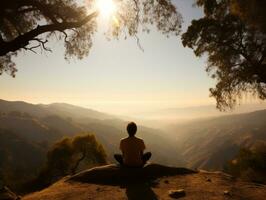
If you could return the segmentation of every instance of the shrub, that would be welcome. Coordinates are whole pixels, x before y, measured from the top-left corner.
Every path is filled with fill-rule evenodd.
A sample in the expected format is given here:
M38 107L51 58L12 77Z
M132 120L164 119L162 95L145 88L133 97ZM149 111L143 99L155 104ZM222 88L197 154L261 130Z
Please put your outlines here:
M44 168L40 173L37 179L32 184L38 187L33 190L46 187L54 182L60 178L67 175L76 173L79 170L99 165L106 164L107 160L106 161L107 156L103 147L96 139L94 135L87 133L80 135L78 135L72 138L66 137L59 141L55 143L47 153L47 160L46 164Z
M266 183L266 144L264 142L258 143L251 148L241 148L237 156L233 160L229 161L225 167L225 171L237 177L240 177L246 180L251 181L262 183Z

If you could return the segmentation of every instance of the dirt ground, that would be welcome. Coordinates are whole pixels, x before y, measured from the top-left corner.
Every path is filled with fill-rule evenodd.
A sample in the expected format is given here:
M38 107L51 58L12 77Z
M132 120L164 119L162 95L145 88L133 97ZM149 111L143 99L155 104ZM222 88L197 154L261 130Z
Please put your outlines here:
M266 186L237 180L226 174L219 172L200 172L195 174L179 175L168 177L163 177L153 181L140 183L120 185L104 185L75 182L70 182L62 180L56 183L44 190L27 195L22 198L24 200L123 200L165 200L174 199L169 196L169 190L184 189L185 191L185 196L178 199L187 200L226 200L230 199L235 200L266 200Z

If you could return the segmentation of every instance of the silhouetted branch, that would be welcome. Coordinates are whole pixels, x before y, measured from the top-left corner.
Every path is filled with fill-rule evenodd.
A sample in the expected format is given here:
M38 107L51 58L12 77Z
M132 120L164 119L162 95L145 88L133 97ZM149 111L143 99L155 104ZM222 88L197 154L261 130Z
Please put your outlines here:
M94 12L92 13L81 20L76 22L68 22L56 23L45 25L39 25L34 29L22 35L19 35L18 37L11 41L5 42L0 43L0 56L3 56L10 52L14 52L28 45L30 40L36 40L41 43L43 48L47 51L47 49L44 44L47 43L35 38L35 37L44 33L56 31L58 31L62 32L67 29L79 28L80 27L98 15L98 12Z
M71 173L74 174L75 174L78 167L81 161L85 159L86 155L86 151L85 149L82 153L82 155L76 162L73 168L71 169Z
M36 48L40 47L42 45L39 44L31 47L24 47L25 50L29 50L36 54L37 52L33 50Z
M64 31L61 32L63 33L65 37L64 36L64 40L66 43L70 43L69 42L67 39L68 36L66 32Z
M142 46L141 45L139 37L136 35L135 34L135 39L136 37L138 47L144 52L144 50Z
M52 52L53 51L45 46L45 44L49 41L47 40L44 41L38 38L35 38L31 40L34 40L40 43L40 44L44 50Z

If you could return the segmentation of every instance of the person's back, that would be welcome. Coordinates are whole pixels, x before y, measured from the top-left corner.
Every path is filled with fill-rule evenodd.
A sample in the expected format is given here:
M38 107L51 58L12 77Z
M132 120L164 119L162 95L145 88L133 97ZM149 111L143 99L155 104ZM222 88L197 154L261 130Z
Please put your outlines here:
M121 140L120 144L120 148L123 154L123 160L125 165L132 166L139 166L143 165L143 160L141 159L143 154L144 148L145 150L145 145L143 140L134 136L130 137L128 137Z
M143 140L139 138L135 137L135 136L137 129L136 123L132 122L127 125L127 131L129 135L129 137L120 140L120 150L122 151L122 155L118 154L115 154L114 157L121 165L131 167L140 167L144 165L150 158L152 153L148 152L144 154L143 153L145 149L145 145Z

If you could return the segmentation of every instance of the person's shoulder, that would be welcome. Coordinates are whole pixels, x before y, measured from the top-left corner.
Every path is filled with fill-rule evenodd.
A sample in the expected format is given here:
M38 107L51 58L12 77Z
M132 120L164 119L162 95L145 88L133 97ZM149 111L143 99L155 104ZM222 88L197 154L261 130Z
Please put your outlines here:
M123 138L119 141L121 142L125 141L129 138L127 137L125 138Z
M135 136L136 140L137 140L141 142L145 142L144 141L142 138L136 137Z

